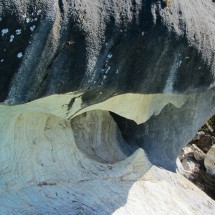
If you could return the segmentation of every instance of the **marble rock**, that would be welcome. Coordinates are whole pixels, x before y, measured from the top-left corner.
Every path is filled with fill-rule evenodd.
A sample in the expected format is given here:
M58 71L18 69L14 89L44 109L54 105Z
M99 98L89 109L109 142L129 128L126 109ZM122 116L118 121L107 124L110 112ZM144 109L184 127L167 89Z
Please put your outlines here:
M207 170L208 171L206 172L214 177L215 177L215 145L213 145L210 149L206 155L204 160L204 164Z
M215 112L215 59L214 55L215 39L215 4L210 0L170 0L167 5L163 0L52 0L0 0L0 184L0 214L99 214L214 214L215 202L187 180L176 173L177 164L176 159L183 147L192 140L198 130Z

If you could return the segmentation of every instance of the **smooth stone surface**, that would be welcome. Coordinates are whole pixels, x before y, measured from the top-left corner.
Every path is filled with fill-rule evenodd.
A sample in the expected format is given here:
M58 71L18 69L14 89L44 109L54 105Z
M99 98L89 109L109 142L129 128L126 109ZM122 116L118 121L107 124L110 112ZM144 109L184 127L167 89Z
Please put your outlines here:
M148 151L133 142L126 142L121 133L119 128L109 112L110 111L139 120L139 112L131 113L135 109L136 100L140 101L148 96L140 95L120 95L99 104L84 107L82 101L82 95L72 93L65 95L55 95L22 105L12 106L0 105L0 119L0 171L1 175L0 182L0 191L1 213L32 214L45 213L58 214L128 214L132 213L137 214L164 214L169 213L182 214L214 214L215 203L200 190L180 175L154 166L154 161ZM131 112L121 112L121 101L128 97L134 101L128 108ZM152 103L148 102L137 107L144 107L142 114L151 117L151 110L146 107ZM180 101L180 98L169 96L166 103ZM154 108L162 112L165 105L159 102ZM158 148L154 148L154 153L162 155ZM166 151L171 150L171 146L166 145ZM71 106L71 100L76 97Z
M215 6L211 0L171 0L167 7L163 0L150 1L144 0L116 0L108 1L96 0L92 1L86 0L37 0L33 1L23 0L0 0L0 102L3 102L0 108L0 209L2 214L110 214L201 214L214 214L214 202L195 186L182 177L168 171L176 171L176 158L180 151L194 136L198 130L215 112L215 93L214 88L215 60L214 56L215 38L214 18Z
M213 176L214 178L215 176L215 145L213 145L207 153L205 157L204 164L207 170L207 173Z
M154 215L160 214L165 215L169 213L179 215L183 214L190 215L197 214L202 215L206 214L213 215L215 208L215 203L206 194L201 191L194 185L182 176L160 169L156 167L152 167L145 175L137 180L129 179L122 177L115 177L112 175L105 178L99 177L99 179L83 180L74 180L70 183L66 182L53 185L45 185L30 187L23 189L18 192L3 194L0 198L2 204L0 209L0 213L7 214L15 213L19 215L28 214L44 214L48 213L57 215L60 214L70 215L83 214L101 215L112 214L122 215L137 214L142 214L146 215L150 213Z

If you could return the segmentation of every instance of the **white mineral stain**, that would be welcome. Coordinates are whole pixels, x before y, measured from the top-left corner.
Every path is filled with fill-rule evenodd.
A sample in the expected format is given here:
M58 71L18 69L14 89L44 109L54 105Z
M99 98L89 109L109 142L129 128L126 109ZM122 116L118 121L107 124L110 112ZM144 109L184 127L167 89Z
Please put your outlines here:
M170 73L168 79L167 79L165 87L163 91L165 93L172 93L173 91L173 86L176 79L178 69L180 66L182 62L181 60L179 61L177 56L174 57L174 62L170 70Z
M30 18L26 18L26 23L29 23L30 22Z
M30 27L30 30L33 32L34 31L36 26L34 25Z
M17 35L20 35L22 31L21 29L17 29L16 32Z
M105 74L107 74L111 68L112 67L108 67L106 71L105 70Z
M2 29L2 30L1 33L2 31L2 36L3 36L9 32L9 29L7 27L6 29Z
M108 54L107 58L110 59L112 58L112 54L110 54L112 53Z
M13 42L13 41L15 37L16 36L12 35L10 37L10 43Z
M40 15L42 11L40 10L38 10L37 15Z
M22 52L19 52L17 55L18 58L22 58L23 56Z

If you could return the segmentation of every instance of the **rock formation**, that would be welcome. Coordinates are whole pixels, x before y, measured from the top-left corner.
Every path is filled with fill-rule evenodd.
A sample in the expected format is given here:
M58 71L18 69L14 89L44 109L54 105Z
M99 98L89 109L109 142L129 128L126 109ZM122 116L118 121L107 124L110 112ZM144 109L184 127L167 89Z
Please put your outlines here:
M211 198L215 199L215 180L213 172L214 168L214 160L215 158L213 153L214 146L210 146L211 144L211 136L207 135L204 134L200 139L195 139L192 141L184 148L179 156L179 159L182 165L181 165L179 169L180 173L195 184L201 189L208 194ZM206 152L202 151L207 148L209 148ZM205 146L201 147L203 142L204 140L204 145Z
M176 159L181 150L194 136L198 130L215 112L215 96L214 83L215 61L214 57L215 45L215 4L209 0L170 0L167 5L164 0L118 0L106 1L96 0L92 1L86 0L37 0L33 1L19 0L0 0L0 102L0 186L0 214L174 214L214 214L215 202L186 179L176 173Z

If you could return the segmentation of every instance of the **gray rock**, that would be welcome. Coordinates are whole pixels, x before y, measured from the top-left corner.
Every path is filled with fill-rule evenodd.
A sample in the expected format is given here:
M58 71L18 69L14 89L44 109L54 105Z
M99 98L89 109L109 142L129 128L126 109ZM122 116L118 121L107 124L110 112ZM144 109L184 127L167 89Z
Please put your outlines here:
M122 114L121 102L126 95L119 96L98 104L83 109L80 104L81 98L76 98L70 111L71 118L68 114L66 106L74 94L52 96L22 105L9 107L4 105L0 105L0 172L1 176L0 185L0 214L69 214L123 214L149 214L167 214L173 211L176 214L214 214L215 202L194 185L182 176L155 166L150 161L144 149L139 148L130 155L129 148L133 148L133 144L125 145L118 128L107 110ZM133 111L129 113L124 112L124 117L132 117ZM136 102L130 104L130 109L134 110ZM139 101L141 96L134 95Z
M200 150L194 143L192 146L194 158L195 158L197 162L203 162L205 158L205 153Z
M201 191L185 179L171 172L176 170L176 158L184 146L191 141L201 126L215 113L214 67L215 36L214 20L215 6L210 0L169 1L168 6L161 0L150 1L146 0L117 0L109 1L69 0L34 0L0 0L0 103L0 177L0 213L7 214L132 214L214 214L215 203Z
M205 158L204 163L207 170L207 173L214 177L215 177L215 145L213 145L206 155Z
M33 5L31 1L1 0L0 14L1 18L0 29L9 29L8 33L1 36L0 53L0 58L5 60L0 65L1 72L0 77L0 97L1 101L7 100L10 104L26 102L47 95L58 93L63 93L78 90L91 92L89 96L95 100L97 96L97 90L105 89L102 99L109 97L116 93L178 93L201 92L212 87L214 82L214 13L214 6L211 1L199 0L191 0L185 4L183 0L171 1L167 8L163 0L151 1L144 1L135 0L106 2L96 0L93 4L86 0L78 2L74 0L66 1L35 1ZM11 35L15 35L14 42L10 43L9 39ZM17 58L17 54L22 52L23 58ZM19 34L14 34L18 30Z
M201 137L200 138L200 139L195 141L195 145L201 149L204 153L207 153L210 149L214 143L214 137L210 135L205 135Z

